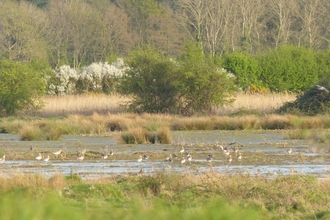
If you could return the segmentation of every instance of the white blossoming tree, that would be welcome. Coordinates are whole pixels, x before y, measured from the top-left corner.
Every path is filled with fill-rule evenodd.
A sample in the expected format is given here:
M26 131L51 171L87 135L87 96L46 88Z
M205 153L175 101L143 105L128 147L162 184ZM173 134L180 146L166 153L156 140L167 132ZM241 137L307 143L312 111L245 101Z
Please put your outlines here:
M54 71L54 76L47 82L49 83L48 90L48 94L55 95L61 95L81 93L92 92L99 92L110 93L116 90L117 81L123 74L124 69L125 71L123 60L118 58L117 61L111 64L106 63L93 63L90 65L82 68L81 71L73 69L66 65L62 66L57 70Z

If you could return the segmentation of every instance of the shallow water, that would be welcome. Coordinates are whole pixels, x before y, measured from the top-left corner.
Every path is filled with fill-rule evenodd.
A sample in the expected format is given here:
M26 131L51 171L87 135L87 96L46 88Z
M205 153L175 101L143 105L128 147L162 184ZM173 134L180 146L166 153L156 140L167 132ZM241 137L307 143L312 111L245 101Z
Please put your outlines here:
M0 134L0 151L6 155L6 161L0 165L0 169L3 175L10 176L16 174L40 174L46 177L50 177L56 173L60 173L64 175L76 174L85 179L128 174L137 174L142 172L146 174L159 171L171 173L176 172L181 172L197 174L211 170L226 174L235 174L240 173L254 175L263 175L271 178L280 175L291 175L295 174L312 175L318 178L328 178L330 174L330 156L327 146L314 143L310 140L289 140L284 132L260 132L256 133L244 131L181 131L173 133L173 144L146 144L136 145L118 144L114 133L110 133L104 136L91 136L69 135L63 136L61 141L20 141L18 136L10 134ZM231 152L233 162L229 162L229 157L225 155L219 147L220 144L226 146L231 143L235 143L230 147L237 148L242 155L242 160L238 161L236 152ZM193 156L191 163L187 162L181 165L179 160L186 155L178 153L182 146ZM85 148L87 149L84 161L76 161L76 152ZM101 158L101 152L106 149L115 151L114 155L105 160ZM34 160L40 151L43 156L50 155L51 159L47 162ZM164 159L171 153L175 153L179 156L171 164ZM150 158L137 163L138 156L146 153ZM63 148L63 154L57 157L51 153ZM209 164L205 159L210 153L213 157L213 161ZM286 151L291 147L294 151L290 154ZM29 150L32 145L34 150Z

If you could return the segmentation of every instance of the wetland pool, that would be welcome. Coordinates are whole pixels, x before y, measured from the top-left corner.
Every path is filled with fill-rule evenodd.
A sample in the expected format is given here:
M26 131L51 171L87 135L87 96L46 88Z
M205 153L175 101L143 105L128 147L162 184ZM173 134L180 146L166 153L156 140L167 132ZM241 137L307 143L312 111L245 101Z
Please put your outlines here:
M302 140L288 139L288 135L284 132L276 131L260 131L256 132L246 131L176 131L172 133L173 144L119 144L115 133L110 133L100 136L76 135L64 135L61 140L53 141L20 141L19 136L10 134L0 134L0 153L6 155L6 161L0 164L0 171L2 175L9 176L20 174L39 174L49 178L58 172L64 175L76 174L85 179L93 178L108 177L116 175L133 175L142 174L146 175L155 172L173 172L198 174L203 172L212 171L227 174L238 174L263 175L271 178L280 175L312 175L318 178L330 178L330 153L327 145L318 143L311 140ZM86 149L84 161L77 161L77 152ZM46 162L42 160L38 161L34 158L40 153L43 157L50 156L50 160ZM101 158L101 152L115 152L106 159ZM171 163L164 159L171 154L175 154L179 157L173 159ZM149 158L138 163L138 157L146 154ZM58 157L52 153L62 148L62 152ZM190 163L186 158L186 152L193 157ZM212 155L212 162L206 162L207 155ZM222 150L221 146L229 151L229 156ZM184 164L179 163L182 158L187 160ZM242 160L238 159L238 154L242 154ZM183 146L185 152L179 153ZM291 147L292 153L287 152ZM229 157L233 158L230 163Z

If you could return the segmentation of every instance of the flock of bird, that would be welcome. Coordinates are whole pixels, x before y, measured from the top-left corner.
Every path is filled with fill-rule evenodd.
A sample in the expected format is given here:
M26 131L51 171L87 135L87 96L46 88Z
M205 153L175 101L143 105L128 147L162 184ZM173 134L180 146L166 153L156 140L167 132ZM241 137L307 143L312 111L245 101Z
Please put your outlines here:
M232 143L229 144L229 145L225 147L222 145L217 144L219 148L228 159L228 164L230 164L233 160L233 156L232 158L231 152L235 152L238 161L241 162L242 158L242 154L243 153L239 152L238 148L232 148L231 146L235 144L236 142ZM189 164L190 164L193 159L190 153L186 152L186 154L185 158L184 155L181 160L180 158L180 164L182 165L186 163L188 160ZM171 163L176 159L179 157L174 153L166 157L165 161ZM210 153L206 158L206 162L210 163L213 161L213 157ZM182 146L180 152L182 155L185 151L185 148Z
M222 151L226 158L227 158L228 164L228 165L232 163L233 159L232 154L230 153L235 153L238 162L242 162L242 154L237 147L232 147L237 143L235 142L228 144L225 148L224 146L219 144L220 143L216 143L216 147L221 151ZM171 163L175 160L178 160L181 165L184 165L187 161L190 165L193 159L192 155L185 150L184 146L182 146L180 152L179 150L180 155L186 154L180 159L179 159L178 155L174 153L169 154L169 156L165 158L164 162L168 162ZM83 161L85 157L86 149L85 147L84 149L80 150L77 151L77 161ZM114 155L114 151L112 151L104 150L101 154L101 158L105 160L106 159L110 156ZM50 156L43 157L41 153L38 153L38 154L35 159L38 161L44 160L47 164L50 159ZM149 158L147 154L142 155L139 155L137 162L143 162L141 161L146 160ZM63 152L63 148L59 150L51 153L57 158ZM210 154L209 154L206 159L206 163L210 163L214 160L212 155ZM0 159L0 163L4 163L5 161L5 155L3 155ZM288 155L292 153L292 148L290 148L286 151ZM30 148L31 151L34 150L32 146Z

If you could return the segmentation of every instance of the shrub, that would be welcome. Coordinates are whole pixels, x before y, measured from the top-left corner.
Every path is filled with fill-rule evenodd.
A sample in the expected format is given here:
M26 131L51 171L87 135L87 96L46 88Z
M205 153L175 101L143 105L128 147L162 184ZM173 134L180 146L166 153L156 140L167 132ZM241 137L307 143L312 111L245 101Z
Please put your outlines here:
M132 52L126 61L128 66L127 71L125 71L121 84L121 92L126 95L133 95L133 100L129 105L129 109L136 112L159 113L168 113L190 115L200 111L202 113L210 111L211 107L223 105L231 102L231 97L235 88L232 79L227 72L220 69L214 64L212 59L206 58L199 47L193 44L188 44L185 49L185 53L179 60L175 61L159 52L149 46L139 48Z
M228 70L234 74L236 78L236 85L244 90L248 89L251 84L258 86L256 87L260 86L260 75L259 77L260 72L260 68L257 60L251 56L249 55L244 54L240 52L232 52L234 53L229 53L224 56L224 60L223 64L224 68Z
M63 65L58 69L53 71L50 78L48 80L48 94L53 95L61 95L81 93L90 92L102 92L108 94L113 92L117 90L118 79L122 76L122 72L126 69L123 66L123 59L117 59L117 61L110 64L106 63L94 63L79 70L74 69L67 65Z
M302 47L300 48L292 46L283 46L276 50L272 50L264 54L257 56L261 70L260 79L264 85L272 91L302 91L306 89L318 81L318 65L316 61L316 54L313 50L304 48Z
M10 115L14 114L18 111L25 110L39 109L43 104L41 98L45 91L45 85L44 74L38 67L33 65L33 63L14 63L16 62L2 60L0 64L0 115Z

